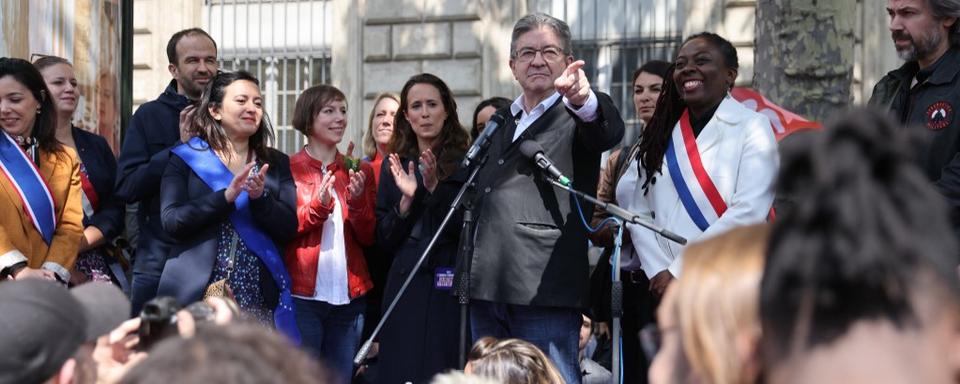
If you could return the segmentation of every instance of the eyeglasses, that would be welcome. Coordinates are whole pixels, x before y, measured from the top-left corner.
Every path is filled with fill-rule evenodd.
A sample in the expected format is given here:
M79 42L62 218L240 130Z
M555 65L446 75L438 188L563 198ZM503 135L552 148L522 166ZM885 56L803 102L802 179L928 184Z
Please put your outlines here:
M538 53L542 54L543 59L550 62L556 61L562 57L564 53L562 49L555 47L549 46L540 49L528 48L522 48L515 53L515 56L518 61L525 63L533 61Z
M29 62L34 63L38 60L43 58L52 56L52 55L37 53L31 53Z

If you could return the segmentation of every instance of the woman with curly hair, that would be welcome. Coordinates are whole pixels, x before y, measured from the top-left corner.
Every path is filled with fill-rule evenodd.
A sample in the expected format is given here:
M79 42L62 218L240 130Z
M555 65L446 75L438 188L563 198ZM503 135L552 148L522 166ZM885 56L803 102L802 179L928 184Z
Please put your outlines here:
M442 80L431 74L418 74L409 79L403 88L400 97L400 110L396 117L388 162L382 169L376 207L378 243L381 248L395 250L384 293L384 304L389 305L397 295L399 288L411 273L415 274L406 293L402 296L394 312L385 324L380 339L380 357L378 377L394 382L421 382L429 380L434 374L457 366L459 307L451 289L454 264L461 221L457 216L450 221L426 261L418 271L412 269L437 230L449 206L467 176L458 167L469 142L466 130L459 123L456 104L450 90Z

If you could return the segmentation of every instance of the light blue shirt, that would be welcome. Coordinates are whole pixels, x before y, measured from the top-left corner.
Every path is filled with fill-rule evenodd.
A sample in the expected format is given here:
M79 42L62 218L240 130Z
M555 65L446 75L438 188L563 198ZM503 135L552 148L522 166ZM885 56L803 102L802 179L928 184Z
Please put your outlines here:
M513 141L516 141L524 131L544 114L562 95L558 91L538 104L530 112L524 111L524 95L520 95L512 104L510 108L512 116L520 115L514 135ZM596 96L591 88L587 101L578 110L572 105L566 97L563 97L563 102L568 109L584 122L593 122L597 117L598 101Z

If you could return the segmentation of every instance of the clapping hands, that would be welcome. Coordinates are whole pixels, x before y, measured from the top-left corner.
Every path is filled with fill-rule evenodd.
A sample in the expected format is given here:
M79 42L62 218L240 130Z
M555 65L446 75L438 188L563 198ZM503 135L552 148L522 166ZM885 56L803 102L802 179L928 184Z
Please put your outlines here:
M225 192L225 197L227 202L231 203L235 202L241 191L247 191L251 199L255 199L261 197L264 191L266 173L269 168L268 164L260 168L258 172L252 172L256 162L250 162L236 175L227 188Z

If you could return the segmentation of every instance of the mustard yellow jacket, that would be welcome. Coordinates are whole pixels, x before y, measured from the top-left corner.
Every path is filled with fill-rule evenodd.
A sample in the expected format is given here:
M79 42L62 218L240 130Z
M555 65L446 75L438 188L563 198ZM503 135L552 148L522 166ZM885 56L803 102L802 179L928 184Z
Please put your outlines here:
M47 269L56 273L65 281L69 281L69 271L73 268L77 255L83 230L82 222L83 216L81 198L81 186L78 156L72 148L64 147L64 152L56 153L41 152L39 170L50 190L55 204L56 228L51 244L47 245L25 212L22 201L10 181L5 177L0 177L0 247L0 269L26 260L29 267Z

